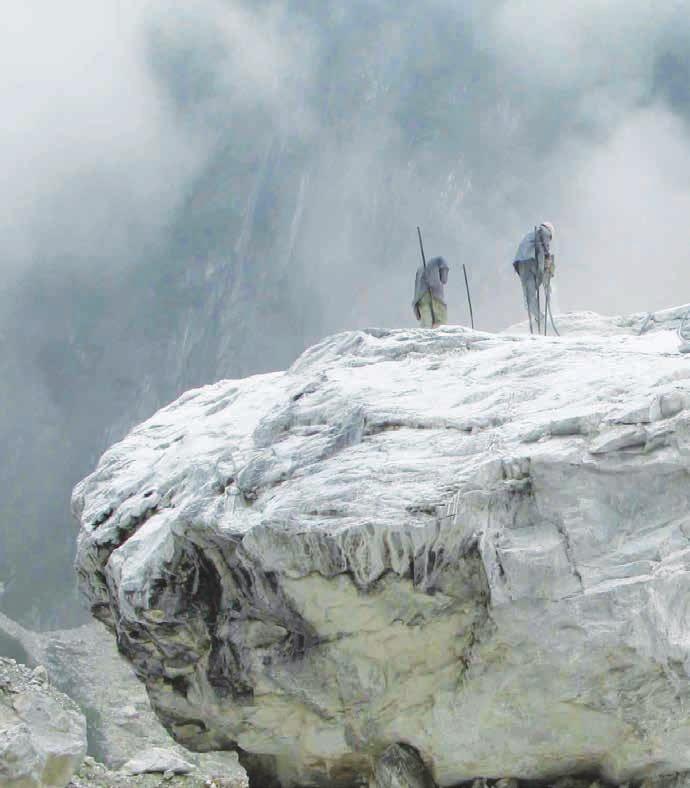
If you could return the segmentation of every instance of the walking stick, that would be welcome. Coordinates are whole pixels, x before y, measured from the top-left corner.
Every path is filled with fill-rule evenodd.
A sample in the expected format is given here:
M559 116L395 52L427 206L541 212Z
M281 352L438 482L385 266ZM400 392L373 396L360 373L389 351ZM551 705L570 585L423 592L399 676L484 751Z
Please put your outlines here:
M544 326L544 336L547 336L549 310L550 306L550 284L551 274L550 263L545 255L544 287L545 297Z
M555 334L560 337L560 333L558 330L553 318L551 306L549 304L549 314L551 323Z
M536 296L537 314L537 334L541 334L541 311L540 286L538 281L539 265L539 252L538 248L539 240L538 229L535 225L534 232L534 240L535 256L536 270L534 274L534 280Z
M466 287L467 294L472 328L474 329L474 325L473 312L468 281L467 273L466 268L463 262L463 270Z
M548 320L549 309L550 301L550 275L549 271L545 267L544 280L545 306L544 317L544 336L547 336ZM545 266L546 264L546 257L545 259Z
M551 290L550 283L552 276L553 255L549 255L549 267L545 271L544 287L545 292L544 334L546 337L547 331L547 319L550 319L553 330L556 335L561 336L555 324L552 313L551 304Z
M433 307L433 297L430 284L426 276L427 268L421 233L419 226L417 228L419 240L421 254L423 262L425 280L427 284L428 293L430 298L430 306L432 321L432 327L435 325L436 321L435 315Z

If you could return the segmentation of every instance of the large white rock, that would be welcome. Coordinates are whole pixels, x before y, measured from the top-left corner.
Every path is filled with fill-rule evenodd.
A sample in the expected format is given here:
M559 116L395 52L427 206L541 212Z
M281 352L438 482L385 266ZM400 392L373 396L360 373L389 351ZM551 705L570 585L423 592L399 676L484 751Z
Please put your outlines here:
M86 753L86 720L71 700L50 687L44 670L31 670L10 660L0 658L0 785L10 788L64 788L80 765Z
M265 756L260 764L284 784L349 785L370 779L380 754L397 741L414 747L442 787L481 776L543 779L581 771L618 782L690 770L690 365L676 349L679 309L658 320L568 318L578 331L560 339L484 334L453 326L437 330L370 330L340 334L307 351L289 371L219 384L189 392L105 453L95 473L76 487L72 507L81 524L77 562L82 591L145 682L156 712L175 737L191 749L238 747Z

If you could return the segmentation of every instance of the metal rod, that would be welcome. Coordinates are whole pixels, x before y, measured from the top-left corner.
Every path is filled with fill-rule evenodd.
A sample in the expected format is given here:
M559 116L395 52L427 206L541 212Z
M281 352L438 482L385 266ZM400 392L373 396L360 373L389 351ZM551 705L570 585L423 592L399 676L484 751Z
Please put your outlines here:
M463 270L468 300L471 322L471 326L473 329L475 328L473 315L473 311L471 299L467 273L465 264L463 262Z
M545 301L544 324L544 335L547 336L547 327L549 318L554 332L558 337L560 335L554 321L552 312L551 299L551 282L554 263L554 258L552 254L548 258L548 267L545 267L544 279Z

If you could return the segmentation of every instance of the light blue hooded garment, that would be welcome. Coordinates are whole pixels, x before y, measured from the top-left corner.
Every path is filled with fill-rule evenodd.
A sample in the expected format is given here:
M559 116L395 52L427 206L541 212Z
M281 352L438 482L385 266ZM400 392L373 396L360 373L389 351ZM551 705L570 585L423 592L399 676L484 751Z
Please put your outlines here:
M538 260L542 267L544 255L550 254L550 247L552 240L552 235L548 227L542 224L538 227L528 232L521 242L517 250L514 260L516 262L522 262L530 260Z

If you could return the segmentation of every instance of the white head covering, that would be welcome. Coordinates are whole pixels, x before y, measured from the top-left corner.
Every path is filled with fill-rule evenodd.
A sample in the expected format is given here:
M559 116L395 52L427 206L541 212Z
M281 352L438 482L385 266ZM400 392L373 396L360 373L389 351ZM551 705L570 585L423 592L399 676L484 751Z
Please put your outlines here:
M554 238L555 232L553 224L549 222L543 222L542 221L541 226L547 228L551 235L552 240Z

